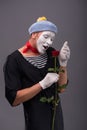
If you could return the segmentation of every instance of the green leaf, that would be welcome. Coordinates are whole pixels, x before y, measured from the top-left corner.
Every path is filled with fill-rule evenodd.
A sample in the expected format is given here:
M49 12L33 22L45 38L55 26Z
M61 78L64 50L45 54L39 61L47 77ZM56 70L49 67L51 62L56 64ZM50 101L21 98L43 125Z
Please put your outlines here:
M60 86L59 85L58 90L65 89L67 86L67 84L65 84Z
M41 97L40 100L42 102L48 102L49 103L53 101L54 100L54 96L53 96L49 98L43 97Z
M45 97L41 97L40 100L42 102L47 102L47 98Z
M48 103L52 102L54 98L54 96L53 96L49 98L48 99Z
M62 73L66 72L62 69L60 69L57 67L55 68L48 68L48 71L51 72L64 72Z
M56 70L53 68L49 68L48 71L50 71L54 72Z

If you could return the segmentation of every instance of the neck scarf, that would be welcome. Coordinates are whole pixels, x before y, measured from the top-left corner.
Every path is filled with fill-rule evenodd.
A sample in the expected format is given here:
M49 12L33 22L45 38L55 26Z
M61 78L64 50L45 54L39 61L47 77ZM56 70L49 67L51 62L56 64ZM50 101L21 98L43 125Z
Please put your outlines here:
M30 50L35 53L38 53L38 50L36 48L32 47L29 41L27 43L26 41L26 46L23 51L23 53L25 53L29 50Z

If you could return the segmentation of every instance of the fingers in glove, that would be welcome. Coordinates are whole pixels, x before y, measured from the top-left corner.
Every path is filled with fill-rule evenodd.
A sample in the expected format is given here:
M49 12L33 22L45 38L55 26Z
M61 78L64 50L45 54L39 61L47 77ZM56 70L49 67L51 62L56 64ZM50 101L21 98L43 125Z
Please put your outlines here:
M68 51L70 51L70 49L68 45L68 44L67 40L66 43L65 41L62 49Z
M68 41L65 41L63 45L64 46L68 46Z

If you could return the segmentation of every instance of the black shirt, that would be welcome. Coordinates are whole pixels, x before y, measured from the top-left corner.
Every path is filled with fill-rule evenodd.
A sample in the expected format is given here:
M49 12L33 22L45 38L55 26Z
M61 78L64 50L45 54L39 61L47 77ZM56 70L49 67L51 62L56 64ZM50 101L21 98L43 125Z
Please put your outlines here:
M17 50L8 56L4 67L5 83L5 89L6 97L11 105L15 99L17 91L25 88L30 87L35 84L42 80L48 72L48 68L53 68L54 66L54 60L51 54L51 51L55 49L52 48L49 48L47 51L47 53L48 57L47 62L44 68L39 69L27 61L18 50ZM43 97L49 98L53 96L55 91L54 87L54 83L52 86L44 90L43 90L38 94L31 99L23 103L24 111L25 118L26 130L51 130L52 118L52 114L53 108L52 103L44 102L46 103L44 103L39 100ZM55 130L63 130L63 125L62 112L60 102L59 103L57 107L55 123ZM57 60L57 65L59 68L59 63Z

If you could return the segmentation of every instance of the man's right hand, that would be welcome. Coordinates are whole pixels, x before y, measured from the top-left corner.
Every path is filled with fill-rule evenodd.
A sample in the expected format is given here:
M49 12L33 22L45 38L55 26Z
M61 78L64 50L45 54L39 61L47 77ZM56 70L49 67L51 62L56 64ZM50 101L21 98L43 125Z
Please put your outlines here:
M59 74L55 73L47 73L43 80L42 80L39 82L41 87L43 88L41 89L45 89L49 87L54 83L56 83L59 79Z

